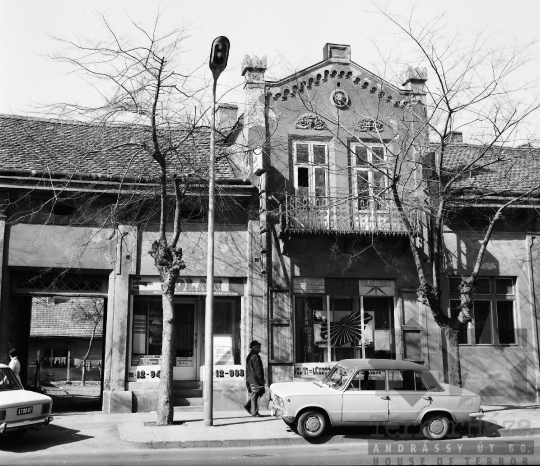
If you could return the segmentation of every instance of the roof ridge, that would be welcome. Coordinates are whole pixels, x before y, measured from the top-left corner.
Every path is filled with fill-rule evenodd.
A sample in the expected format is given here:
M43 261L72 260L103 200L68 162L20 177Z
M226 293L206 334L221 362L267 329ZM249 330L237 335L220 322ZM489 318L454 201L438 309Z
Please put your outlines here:
M518 147L511 146L507 146L501 143L502 144L494 144L490 146L497 149L514 150L525 150L529 151L531 150L536 151L540 151L540 147L528 147L516 146ZM465 146L475 148L480 148L487 147L488 144L483 145L481 144L468 143L462 142L464 143L449 143L445 145L448 147L461 147ZM436 146L440 146L440 143L434 142L429 142L429 145Z
M89 127L104 127L127 128L137 129L144 128L150 128L150 125L138 123L133 123L111 122L101 123L81 121L72 119L72 120L57 118L33 117L35 116L20 115L4 114L0 113L0 119L22 120L63 125L69 125ZM194 131L209 132L210 128L206 126L200 126L190 129L172 126L171 130L183 131L187 132Z

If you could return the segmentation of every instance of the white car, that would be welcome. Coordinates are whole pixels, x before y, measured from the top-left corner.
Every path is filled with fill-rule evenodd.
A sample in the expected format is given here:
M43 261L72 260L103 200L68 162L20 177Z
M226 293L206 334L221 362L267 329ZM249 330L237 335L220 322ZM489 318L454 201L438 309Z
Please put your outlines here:
M322 380L311 382L293 382L275 383L270 386L270 409L273 416L281 418L289 425L296 424L299 433L305 438L313 438L321 435L328 426L381 425L421 425L424 435L430 440L439 440L446 436L452 423L463 423L483 417L483 412L480 408L480 396L468 390L446 384L439 384L425 366L406 361L377 359L366 360L348 359L338 362Z
M19 437L23 435L29 427L34 427L46 426L54 419L51 415L52 405L52 399L48 396L30 391L24 390L11 369L6 365L0 363L0 435L10 434Z

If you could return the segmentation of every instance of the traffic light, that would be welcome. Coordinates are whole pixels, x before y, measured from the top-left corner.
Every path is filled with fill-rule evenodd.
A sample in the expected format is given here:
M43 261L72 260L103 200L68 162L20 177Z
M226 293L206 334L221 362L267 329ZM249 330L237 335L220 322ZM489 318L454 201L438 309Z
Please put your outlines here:
M219 36L212 42L210 57L209 66L213 73L215 78L219 75L226 67L229 53L230 43L227 37L223 36Z

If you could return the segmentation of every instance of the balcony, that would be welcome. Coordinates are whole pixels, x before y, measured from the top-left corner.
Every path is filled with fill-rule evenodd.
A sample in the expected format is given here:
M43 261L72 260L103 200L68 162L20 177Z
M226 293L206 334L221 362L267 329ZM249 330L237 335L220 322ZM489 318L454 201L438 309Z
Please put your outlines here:
M392 202L378 200L376 201L347 197L287 196L282 206L282 218L284 222L284 231L291 233L328 233L351 234L367 234L406 235L407 233L398 211Z

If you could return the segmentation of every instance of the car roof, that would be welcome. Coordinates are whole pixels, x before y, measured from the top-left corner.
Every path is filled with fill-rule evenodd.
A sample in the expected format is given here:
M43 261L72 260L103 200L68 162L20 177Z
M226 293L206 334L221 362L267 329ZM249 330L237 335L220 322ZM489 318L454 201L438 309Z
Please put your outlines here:
M420 371L424 372L429 370L425 366L408 361L402 360L378 359L345 359L337 362L340 363L345 364L359 370L386 370L390 369L403 370L407 369Z

